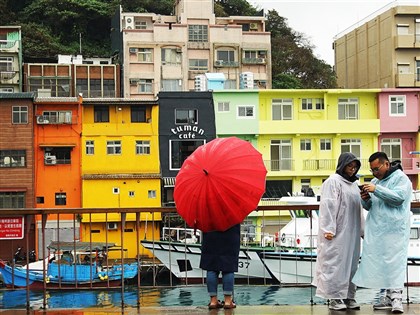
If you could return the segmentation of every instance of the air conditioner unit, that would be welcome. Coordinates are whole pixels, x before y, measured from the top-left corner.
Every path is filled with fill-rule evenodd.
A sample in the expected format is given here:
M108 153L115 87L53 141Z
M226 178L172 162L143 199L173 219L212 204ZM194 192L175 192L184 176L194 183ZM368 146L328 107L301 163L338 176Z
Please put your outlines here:
M206 91L207 89L207 80L205 76L206 75L199 75L195 77L195 83L194 85L195 91Z
M223 60L216 60L215 62L215 66L222 66L223 64Z
M37 124L49 124L49 120L45 117L41 115L42 116L37 116Z
M265 63L265 58L257 58L257 62L260 63Z
M118 223L114 222L108 222L107 225L107 229L110 230L117 230L118 228Z
M130 16L126 16L125 19L125 28L128 29L134 29L135 27L134 21L134 17Z
M130 79L129 81L130 85L137 85L139 80L137 79Z
M250 30L258 30L258 24L256 23L250 23Z
M138 52L138 48L134 48L130 47L129 49L129 53L132 54L136 54Z
M176 48L176 53L182 53L182 48Z
M53 165L57 164L57 161L56 156L49 155L51 156L45 156L45 164L48 165Z

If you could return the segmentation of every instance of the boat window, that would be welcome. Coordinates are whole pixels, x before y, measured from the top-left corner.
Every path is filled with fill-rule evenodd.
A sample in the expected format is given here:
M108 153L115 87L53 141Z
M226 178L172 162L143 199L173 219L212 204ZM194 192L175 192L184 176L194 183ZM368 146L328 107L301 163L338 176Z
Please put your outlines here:
M410 233L410 239L419 239L419 233L420 235L419 230L420 228L411 228Z

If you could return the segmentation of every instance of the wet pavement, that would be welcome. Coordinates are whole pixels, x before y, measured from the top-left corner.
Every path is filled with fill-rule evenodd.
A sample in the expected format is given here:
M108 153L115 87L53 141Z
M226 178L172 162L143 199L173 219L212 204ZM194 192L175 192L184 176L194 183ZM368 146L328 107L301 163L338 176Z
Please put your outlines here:
M238 305L236 309L228 310L221 309L219 310L209 310L204 306L181 306L161 307L119 308L97 308L75 309L32 310L28 312L25 310L0 310L0 315L14 315L35 314L58 315L98 315L121 314L127 315L148 314L152 315L163 314L173 315L188 314L231 315L251 314L256 315L288 314L293 315L304 315L308 314L319 315L348 315L352 314L357 315L377 315L392 314L391 310L373 310L372 305L362 305L360 310L334 311L329 310L327 305L267 305L255 306L243 305L245 306ZM411 315L420 315L420 304L404 304L404 314Z

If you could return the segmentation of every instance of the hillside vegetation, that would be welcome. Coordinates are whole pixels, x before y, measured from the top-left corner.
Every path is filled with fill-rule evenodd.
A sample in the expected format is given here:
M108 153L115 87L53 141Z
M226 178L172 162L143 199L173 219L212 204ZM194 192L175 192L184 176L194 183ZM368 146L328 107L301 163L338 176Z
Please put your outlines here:
M82 54L86 57L106 57L111 55L110 38L111 19L121 4L124 12L151 12L164 15L173 14L173 0L27 0L0 0L1 25L20 25L22 29L23 55L26 62L39 58L55 58L59 54ZM274 9L266 13L267 20L267 31L271 31L272 37L272 68L273 88L335 88L336 80L332 67L322 60L317 59L313 53L313 47L303 34L296 32L287 26L287 20L279 15ZM246 0L215 0L215 12L217 16L243 15L247 16L260 15L262 9L251 6Z

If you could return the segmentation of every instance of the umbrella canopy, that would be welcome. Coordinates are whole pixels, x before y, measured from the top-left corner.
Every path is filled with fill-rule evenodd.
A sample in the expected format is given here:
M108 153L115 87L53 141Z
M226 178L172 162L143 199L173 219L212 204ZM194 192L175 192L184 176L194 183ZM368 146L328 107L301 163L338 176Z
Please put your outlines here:
M189 226L206 232L211 231L224 231L236 224L241 223L249 213L255 210L265 190L266 169L263 162L261 154L248 142L235 137L219 138L197 148L184 162L175 180L174 197L177 210Z

